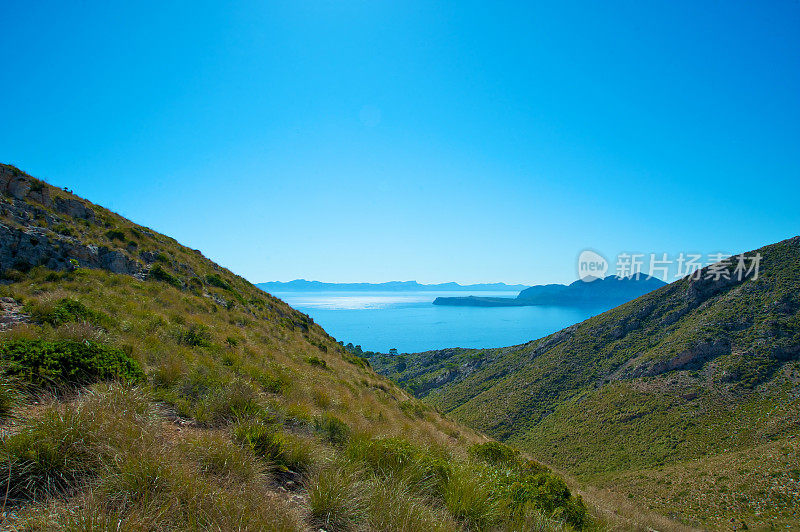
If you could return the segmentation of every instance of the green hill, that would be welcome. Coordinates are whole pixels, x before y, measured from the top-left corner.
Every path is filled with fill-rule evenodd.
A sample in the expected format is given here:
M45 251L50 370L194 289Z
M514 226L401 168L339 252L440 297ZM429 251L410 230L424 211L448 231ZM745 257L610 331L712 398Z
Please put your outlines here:
M699 280L688 277L542 339L507 348L482 350L448 349L393 358L373 357L373 366L452 418L517 446L557 468L620 496L694 525L724 529L744 522L750 527L800 527L800 251L800 236L745 254L762 256L758 277L734 275L736 260L715 280L714 268L704 268Z
M564 530L596 527L581 500L570 492L563 480L545 467L442 416L372 370L368 362L348 353L310 318L172 239L6 165L0 165L0 492L3 528L24 530Z

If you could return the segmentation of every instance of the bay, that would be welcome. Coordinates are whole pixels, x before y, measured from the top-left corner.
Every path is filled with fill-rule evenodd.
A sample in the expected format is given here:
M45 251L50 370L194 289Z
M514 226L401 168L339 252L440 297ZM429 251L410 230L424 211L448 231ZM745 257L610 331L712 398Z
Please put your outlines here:
M486 348L520 344L542 337L606 310L605 308L582 308L551 306L509 307L465 307L432 305L433 300L437 297L466 296L465 292L435 291L380 292L374 291L343 292L339 291L289 291L272 293L297 309L309 315L330 334L346 344L351 342L366 351L388 352L391 348L410 353L451 347ZM499 297L515 297L518 292L482 291L473 295Z

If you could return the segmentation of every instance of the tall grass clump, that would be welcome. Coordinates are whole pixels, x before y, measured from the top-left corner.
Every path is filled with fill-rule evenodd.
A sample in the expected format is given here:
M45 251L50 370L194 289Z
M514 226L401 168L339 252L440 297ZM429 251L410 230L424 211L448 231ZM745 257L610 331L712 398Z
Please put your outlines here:
M471 529L485 529L498 523L502 516L500 502L493 492L494 487L492 483L482 470L463 463L458 463L453 466L443 490L443 500L447 509L453 516L462 521Z
M18 379L7 375L0 364L0 422L10 417L15 406L20 403L24 395L24 388Z
M365 494L367 513L365 520L368 524L368 528L372 530L403 532L429 531L434 532L456 531L461 529L458 523L448 512L433 501L415 492L402 482L376 479L366 484Z
M0 469L3 473L0 477L0 492L7 493L10 501L37 500L76 488L81 480L96 473L101 465L93 448L92 436L81 413L69 408L62 411L56 407L51 407L42 413L38 418L27 424L17 433L3 440L0 446Z
M349 440L351 432L350 427L340 419L328 413L324 414L315 418L314 423L315 428L323 437L327 441L337 447L343 447Z
M244 421L236 424L233 429L233 434L235 441L250 448L254 454L268 463L272 468L282 471L304 472L309 470L314 463L319 450L311 441L296 435L282 431L275 424L269 424L258 421Z
M329 530L346 530L354 528L356 524L362 522L366 514L367 508L365 500L365 491L366 487L361 479L361 473L350 464L334 464L315 471L306 482L305 486L308 493L310 511L317 525Z
M25 421L18 432L7 437L0 442L0 492L8 492L10 501L38 500L48 496L75 491L84 481L100 474L112 460L147 441L146 425L150 422L148 401L138 390L115 384L95 386L73 403L62 406L55 404L45 406L37 416Z
M212 476L226 480L238 482L248 482L259 478L263 474L264 469L250 449L234 443L226 435L219 433L206 433L187 439L178 447L181 453L197 464L199 473L206 476Z
M433 450L419 447L400 437L386 438L373 438L366 435L356 435L351 438L345 452L346 456L353 462L362 464L370 471L379 477L390 478L404 483L417 493L433 497L439 496L451 472L451 464L448 457L443 453L438 453Z
M107 314L90 308L81 302L77 300L69 298L62 298L56 301L41 301L33 300L25 304L25 309L31 316L34 321L38 323L46 323L56 327L68 322L89 322L99 326L108 326L113 322Z
M196 407L194 416L199 424L210 427L217 426L240 419L258 417L263 411L258 391L248 382L238 379L223 386L209 391Z

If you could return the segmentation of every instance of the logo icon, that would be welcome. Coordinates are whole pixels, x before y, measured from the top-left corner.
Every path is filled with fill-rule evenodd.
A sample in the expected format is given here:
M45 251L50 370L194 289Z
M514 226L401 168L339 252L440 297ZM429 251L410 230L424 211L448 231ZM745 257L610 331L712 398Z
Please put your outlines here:
M585 282L590 282L604 278L609 268L608 262L603 256L596 252L591 250L583 250L578 257L578 275L579 279Z

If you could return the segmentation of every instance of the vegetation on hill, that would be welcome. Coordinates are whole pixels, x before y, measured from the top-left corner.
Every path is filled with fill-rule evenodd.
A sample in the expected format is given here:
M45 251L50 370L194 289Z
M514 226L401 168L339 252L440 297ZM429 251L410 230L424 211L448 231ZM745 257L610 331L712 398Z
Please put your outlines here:
M691 524L707 527L726 527L743 522L751 527L796 526L800 519L800 479L797 474L800 417L800 236L745 254L762 256L758 278L752 274L738 281L732 266L717 280L705 269L697 280L688 277L545 338L509 348L481 350L453 349L396 357L378 356L370 359L375 368L453 418L530 452L536 457L586 481L623 491L624 496Z
M504 447L486 446L487 438L443 417L371 369L367 361L348 352L311 319L177 242L5 165L0 167L0 262L3 266L0 296L27 315L3 314L11 327L0 334L0 483L5 527L36 530L488 530L568 530L594 527L584 503L552 471Z

